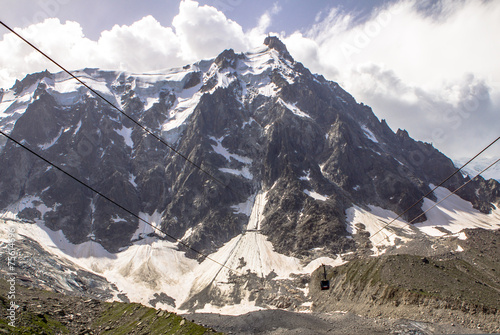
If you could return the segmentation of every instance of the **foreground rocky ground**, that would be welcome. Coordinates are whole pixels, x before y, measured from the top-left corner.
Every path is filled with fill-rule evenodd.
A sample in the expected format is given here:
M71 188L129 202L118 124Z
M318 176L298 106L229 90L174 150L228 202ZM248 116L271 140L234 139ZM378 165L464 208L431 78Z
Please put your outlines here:
M304 301L296 305L291 295L275 284L274 278L268 278L265 283L281 305L268 303L271 309L235 316L193 313L180 317L172 313L130 303L122 297L123 302L106 303L116 289L103 278L76 268L48 254L33 241L28 239L17 245L22 249L17 258L16 271L15 301L19 307L16 311L16 328L8 327L9 285L5 280L0 281L0 333L31 334L209 334L214 332L211 328L230 334L406 334L418 335L439 334L475 334L500 332L500 249L498 245L500 230L464 230L460 238L456 236L412 241L388 251L385 255L374 257L360 252L351 254L348 263L335 268L327 267L327 275L332 287L329 291L321 291L318 286L323 274L318 270L311 275L300 277ZM0 277L7 278L8 267L4 266L0 269ZM9 264L5 251L0 257L2 264ZM242 285L250 290L249 282L240 277ZM307 306L314 312L304 312Z
M15 327L9 326L8 311L11 300L7 297L11 286L4 280L0 280L0 302L2 306L0 312L0 334L122 334L200 334L218 334L215 330L198 325L175 314L143 306L139 304L118 302L108 303L93 299L63 295L58 293L15 285L15 302L19 306L15 314Z
M19 306L16 312L16 328L8 326L8 309L10 301L7 296L9 285L6 281L0 280L0 289L1 316L0 325L0 334L145 334L218 334L214 328L228 334L267 334L271 335L298 334L406 334L417 335L440 334L481 334L481 330L468 328L453 324L436 324L399 319L368 318L345 312L325 313L298 313L282 310L264 310L237 316L231 316L216 314L189 314L182 317L175 314L142 306L138 304L117 302L108 303L93 299L63 295L58 293L16 285L16 302Z
M413 321L405 319L369 318L350 313L343 312L325 313L297 313L280 310L263 310L239 316L231 316L215 314L193 314L185 315L188 319L192 319L197 322L213 326L222 331L231 334L248 335L252 334L273 335L298 334L305 335L321 335L325 334L338 335L365 334L376 335L394 334L407 335L452 334L481 334L485 331L467 328L454 324L437 324Z
M405 318L436 324L442 323L459 325L485 332L500 333L500 325L500 249L497 241L500 239L500 231L490 231L478 229L464 231L464 239L451 238L436 240L430 249L437 251L440 247L438 242L449 244L454 250L459 247L462 252L438 252L432 253L426 250L424 243L415 243L418 248L412 249L410 244L405 250L399 249L403 253L353 260L342 266L326 270L332 287L329 291L320 291L317 285L312 285L309 294L313 301L312 308L315 312L331 312L337 310L347 311L368 317L392 318L396 319ZM319 270L312 275L311 283L318 282L322 276Z
M485 330L468 328L458 324L420 322L406 319L370 318L346 312L320 313L299 313L282 310L263 310L236 316L202 313L189 314L181 316L164 311L146 307L139 304L118 302L110 303L88 298L69 296L54 292L16 285L15 290L15 300L19 307L16 311L15 328L8 325L8 309L11 300L8 299L9 285L5 280L0 280L0 303L2 307L0 311L0 334L153 334L264 334L269 335L302 334L318 335L325 334L384 334L419 335L442 334L482 334ZM224 333L216 333L215 328Z

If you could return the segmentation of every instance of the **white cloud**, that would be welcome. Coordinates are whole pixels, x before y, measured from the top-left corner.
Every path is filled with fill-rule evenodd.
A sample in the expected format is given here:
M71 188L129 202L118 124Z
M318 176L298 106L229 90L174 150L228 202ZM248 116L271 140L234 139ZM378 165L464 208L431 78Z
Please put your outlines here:
M497 2L467 0L461 1L441 0L434 3L432 15L422 9L425 5L415 0L404 0L375 10L370 18L359 23L353 15L334 9L326 17L304 33L295 33L286 38L287 45L292 55L314 71L324 74L328 79L337 81L358 100L372 106L376 115L388 120L389 125L408 129L411 135L421 140L432 142L447 154L456 157L471 155L498 136L498 130L494 127L500 123L500 64L497 59L500 52L500 42L495 33L500 30L500 7ZM499 154L489 151L490 156Z
M97 41L86 38L79 23L70 21L62 22L58 19L52 18L16 31L42 50L69 70L91 67L126 70L134 72L144 72L180 66L204 58L214 57L226 48L232 48L238 51L244 51L249 48L249 40L240 25L229 19L221 12L211 6L201 6L195 1L185 0L180 3L178 15L173 19L172 27L164 27L152 16L147 16L130 25L114 26L111 30L103 31ZM30 73L44 70L61 71L58 68L11 33L6 33L0 41L0 87L10 87L15 81Z
M87 60L81 57L89 53L81 54L75 53L81 43L91 42L83 38L82 30L79 24L74 22L68 22L62 26L58 19L48 19L41 23L29 26L28 28L15 30L45 52L59 59L64 59L67 66L71 67ZM1 86L3 86L7 83L12 84L13 79L23 77L25 74L45 69L54 70L57 68L52 65L41 55L22 41L12 33L7 33L0 43L0 68L2 69ZM73 61L76 56L77 61Z
M402 0L373 11L368 19L361 21L353 14L336 9L318 16L309 30L282 36L292 56L312 70L338 82L358 100L372 106L376 115L386 119L393 128L407 128L416 139L432 142L447 154L456 157L470 155L499 134L496 128L500 120L500 63L496 60L500 52L500 39L495 35L500 29L500 7L496 1L450 0L424 1ZM255 28L247 31L213 7L200 5L193 0L182 0L171 27L162 26L153 16L147 16L130 25L118 26L103 32L97 41L85 37L79 23L50 19L17 31L69 69L94 67L144 72L179 66L204 58L213 57L227 48L243 51L261 44L271 25L274 16L279 15L281 9L276 2L259 19ZM43 70L60 71L40 55L9 32L0 41L0 87L10 87L14 81L30 73Z
M17 33L24 37L69 70L87 67L97 67L107 69L126 69L130 71L146 71L180 65L185 61L177 55L180 48L179 38L173 33L172 29L163 27L151 16L147 16L129 26L114 26L110 31L104 31L97 42L84 37L80 23L68 21L62 24L58 19L52 18L23 29L16 29ZM0 87L7 87L12 85L14 79L20 79L26 74L47 69L52 72L61 70L10 32L0 42Z
M213 7L209 6L200 6L196 1L186 0L180 3L180 9L179 14L173 19L173 25L183 44L182 53L184 58L194 60L202 58L211 57L216 54L227 48L232 48L236 51L245 51L248 47L242 27L235 22L227 18L224 14Z
M272 16L278 14L282 9L276 1L272 7L261 15L259 19L256 27L252 29L248 32L247 36L251 41L253 45L257 44L262 43L263 39L269 31L269 27L271 26L272 20Z
M151 16L147 16L129 26L119 26L115 25L111 30L102 32L95 48L97 53L92 63L97 63L99 67L110 68L116 68L116 64L119 64L120 69L125 69L129 71L147 71L176 66L183 64L185 60L180 54L181 42L179 37L173 32L172 28L163 26Z

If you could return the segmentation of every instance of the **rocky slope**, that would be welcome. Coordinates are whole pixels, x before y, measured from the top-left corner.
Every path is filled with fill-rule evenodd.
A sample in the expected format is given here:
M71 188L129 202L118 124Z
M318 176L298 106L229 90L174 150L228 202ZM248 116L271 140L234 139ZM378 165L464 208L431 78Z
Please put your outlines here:
M0 302L2 306L0 314L0 333L17 334L143 334L187 334L191 335L198 334L221 334L210 328L203 327L172 313L145 307L139 304L121 303L107 303L93 299L82 299L51 292L16 285L16 298L15 303L22 307L16 310L15 320L8 319L11 300L4 293L0 294ZM0 280L0 288L1 292L9 292L10 284L4 280Z
M409 317L430 322L444 322L458 324L491 332L500 332L500 281L497 274L500 269L500 249L498 243L500 231L490 232L483 230L465 230L467 240L451 241L465 251L458 253L449 253L425 257L407 254L388 255L370 259L357 259L339 267L327 269L327 277L333 287L328 291L320 291L318 285L311 285L310 293L313 298L313 310L318 311L344 310L368 316L397 317ZM321 268L312 275L312 282L317 282L324 276Z

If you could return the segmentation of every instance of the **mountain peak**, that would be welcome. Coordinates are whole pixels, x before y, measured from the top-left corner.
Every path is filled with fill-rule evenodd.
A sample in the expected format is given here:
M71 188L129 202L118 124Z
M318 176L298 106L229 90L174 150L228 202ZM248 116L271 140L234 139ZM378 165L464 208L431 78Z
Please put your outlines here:
M410 137L408 131L405 129L401 129L399 128L396 133L396 137L397 136L403 139L409 139Z
M44 71L26 75L25 78L20 81L16 80L15 84L12 86L11 90L15 92L16 94L20 94L24 89L32 85L38 81L36 80L40 80L46 77L50 77L51 73L47 70Z
M291 61L293 61L292 57L289 53L285 44L276 36L267 36L264 41L264 45L268 46L270 49L274 49L278 51L283 57Z
M236 54L233 49L226 49L216 57L215 62L220 68L224 68L229 67L235 68L237 63L237 60L245 57L241 54Z

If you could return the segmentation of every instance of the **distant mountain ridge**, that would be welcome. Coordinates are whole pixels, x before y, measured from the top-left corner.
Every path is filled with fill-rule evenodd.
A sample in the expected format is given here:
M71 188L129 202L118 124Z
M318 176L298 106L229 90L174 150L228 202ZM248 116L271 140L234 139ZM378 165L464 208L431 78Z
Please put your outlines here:
M499 158L478 157L464 168L465 173L472 178L478 174L486 168L495 162ZM500 182L500 163L494 165L489 169L481 174L485 179L494 179ZM457 168L462 166L471 158L462 158L456 159L454 161Z

